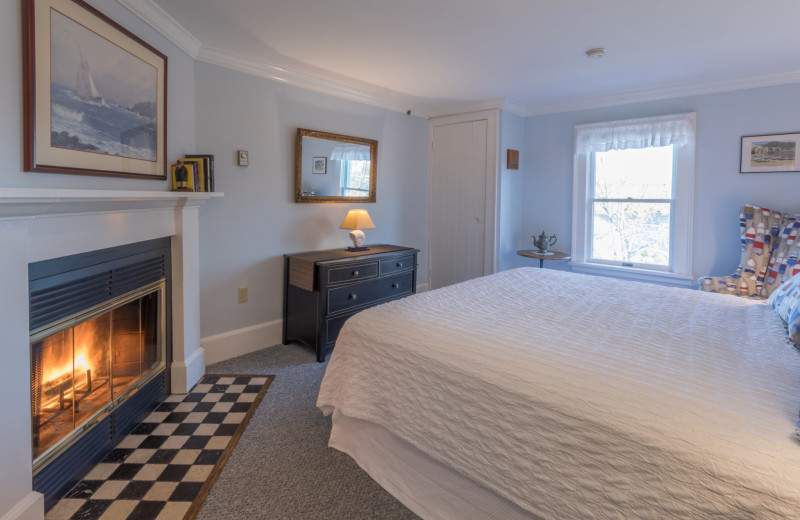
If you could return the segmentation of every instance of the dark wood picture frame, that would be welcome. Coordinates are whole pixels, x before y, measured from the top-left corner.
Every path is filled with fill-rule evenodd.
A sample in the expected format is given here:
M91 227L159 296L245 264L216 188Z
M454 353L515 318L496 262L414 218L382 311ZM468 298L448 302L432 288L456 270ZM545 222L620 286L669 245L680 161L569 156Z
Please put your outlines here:
M22 0L23 32L23 91L24 137L23 162L24 170L34 172L112 176L166 180L169 166L167 159L167 57L157 50L82 0ZM50 53L60 53L54 61Z

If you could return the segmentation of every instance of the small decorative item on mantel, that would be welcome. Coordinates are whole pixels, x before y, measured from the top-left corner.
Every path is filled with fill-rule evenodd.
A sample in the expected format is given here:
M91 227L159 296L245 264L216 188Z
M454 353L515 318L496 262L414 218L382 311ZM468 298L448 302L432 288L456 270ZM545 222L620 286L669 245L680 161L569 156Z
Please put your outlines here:
M197 171L194 163L185 163L181 160L177 160L176 164L172 164L172 183L173 191L196 191L199 184L197 177Z
M538 254L548 254L548 249L551 245L555 245L557 238L555 234L548 237L544 230L538 237L532 235L533 241L533 245L538 248Z

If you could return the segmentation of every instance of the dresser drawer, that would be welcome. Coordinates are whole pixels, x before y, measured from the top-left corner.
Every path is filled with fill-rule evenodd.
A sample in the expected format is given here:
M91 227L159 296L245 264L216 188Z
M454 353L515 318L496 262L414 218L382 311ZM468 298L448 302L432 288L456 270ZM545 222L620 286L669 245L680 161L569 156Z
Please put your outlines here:
M409 255L388 259L384 259L380 261L381 267L381 275L384 276L396 272L408 270L414 267L414 255Z
M376 278L378 274L378 261L369 262L349 265L341 267L330 268L328 271L328 283L333 284L338 283Z
M412 293L412 288L414 273L410 271L405 273L377 279L372 281L353 284L328 290L327 313L333 313L370 305L376 302L395 298Z

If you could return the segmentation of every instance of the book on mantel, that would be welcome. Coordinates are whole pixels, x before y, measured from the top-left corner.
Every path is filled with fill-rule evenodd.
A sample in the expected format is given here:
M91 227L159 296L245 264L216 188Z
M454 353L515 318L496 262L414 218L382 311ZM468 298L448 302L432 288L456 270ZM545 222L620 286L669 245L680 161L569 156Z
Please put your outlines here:
M186 154L185 160L199 163L201 167L200 169L203 173L203 179L201 183L203 189L200 191L211 192L215 191L214 168L214 154Z

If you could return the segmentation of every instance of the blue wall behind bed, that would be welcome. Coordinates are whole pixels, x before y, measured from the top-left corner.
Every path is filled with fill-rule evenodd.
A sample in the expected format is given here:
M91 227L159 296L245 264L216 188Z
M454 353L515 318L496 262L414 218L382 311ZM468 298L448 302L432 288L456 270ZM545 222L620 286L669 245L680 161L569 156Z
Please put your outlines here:
M545 229L558 235L559 250L569 251L571 237L573 137L574 125L579 124L694 111L697 115L696 165L694 216L693 257L693 274L697 277L709 274L729 275L737 268L740 254L739 243L738 210L742 204L749 202L783 211L800 212L800 173L739 173L741 136L800 132L800 83L785 85L727 92L529 117L525 119L525 169L524 196L527 203L523 205L519 240L520 248L528 247L529 235ZM566 262L547 262L545 267L570 270Z

